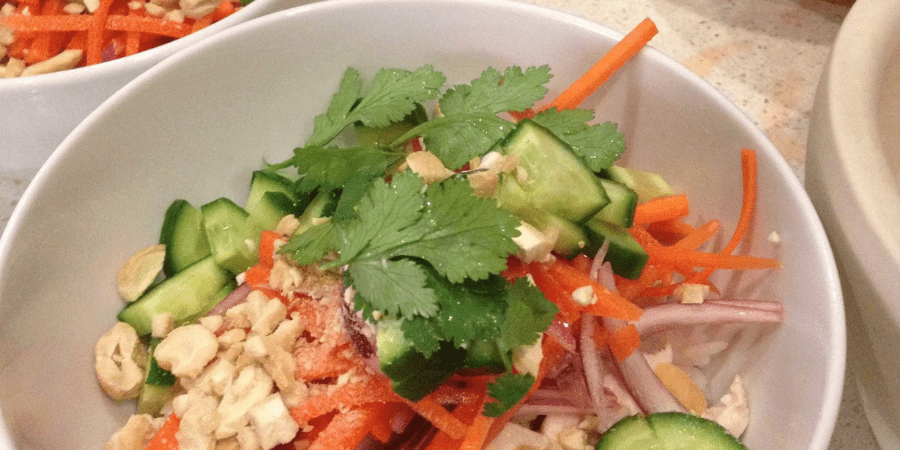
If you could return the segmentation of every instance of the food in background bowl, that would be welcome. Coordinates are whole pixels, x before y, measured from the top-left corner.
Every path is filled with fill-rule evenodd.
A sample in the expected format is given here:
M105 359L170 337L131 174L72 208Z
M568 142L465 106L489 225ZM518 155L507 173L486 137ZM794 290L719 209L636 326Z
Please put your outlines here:
M29 193L8 232L9 255L29 255L53 265L65 261L66 271L45 270L41 291L65 287L69 299L105 298L110 301L92 302L89 313L71 307L53 337L70 336L69 326L95 331L89 339L74 338L71 349L93 347L95 339L110 327L121 305L111 285L96 281L117 271L119 264L158 235L160 216L174 198L188 198L201 205L223 196L237 200L247 198L246 176L266 161L282 161L291 156L290 150L312 133L313 116L327 109L331 91L349 65L364 74L374 74L382 67L417 68L429 63L441 67L451 85L468 83L488 67L551 65L555 73L547 88L553 97L599 56L561 51L576 41L579 48L607 49L618 37L598 26L554 12L517 4L454 2L336 2L298 9L259 20L240 31L164 62L117 95L80 128L52 160ZM625 165L664 174L676 192L690 192L695 217L722 218L722 229L735 229L741 208L741 189L735 173L740 147L758 149L759 205L742 254L774 256L768 236L776 229L781 237L777 255L783 266L773 278L745 281L725 274L713 278L717 286L741 298L776 298L782 301L790 320L778 326L743 370L752 415L744 439L750 448L825 448L840 394L842 335L839 294L829 276L833 271L826 244L810 207L778 154L738 111L688 72L653 51L643 52L584 103L602 119L618 123L629 142ZM95 394L82 396L78 409L94 414L91 442L97 447L133 414L133 405L114 405L103 398L95 384L90 361L79 361L66 374L90 374L65 387ZM16 366L4 373L3 409L20 440L31 439L53 446L54 433L31 432L16 405L31 404L14 399L22 380L7 376L24 372L22 364L44 367L42 357L10 360ZM29 259L4 264L3 277L14 284L27 282ZM338 29L366 36L350 48L341 40L316 40ZM54 220L65 220L67 233L81 236L70 245L55 244ZM56 189L65 189L67 202L84 203L85 207L59 214ZM13 349L4 345L11 323L42 324L35 320L17 321L0 324L0 355ZM204 98L202 109L182 103L164 112L164 106L176 98ZM230 71L230 55L278 64L252 64ZM111 173L90 169L95 161L112 159L122 169ZM120 127L136 111L150 111L149 122ZM394 44L397 31L428 39L409 39L401 52ZM126 157L111 147L127 133L131 152ZM40 306L44 295L36 295L18 315ZM13 238L26 230L42 236L41 241ZM202 74L215 74L217 82L190 83ZM799 375L802 384L783 379L784 370ZM92 180L83 184L66 182L67 174ZM242 85L224 97L218 85ZM15 285L0 286L0 299L8 298L4 288L22 293ZM88 170L64 168L74 162L86 163ZM68 259L80 255L93 264L74 263ZM72 270L83 270L76 282L62 282L76 275ZM532 33L511 33L512 29L529 29ZM484 47L488 35L496 45ZM221 112L240 107L233 116ZM54 357L54 367L67 364ZM457 17L465 17L462 33ZM82 209L93 214L74 217ZM777 212L792 211L790 219ZM694 108L700 98L705 107ZM104 221L95 217L103 209ZM313 40L320 45L300 45Z
M21 1L7 1L0 6L0 78L38 75L92 65L135 54L185 36L220 21L240 8L240 4L229 1L164 1L88 0L68 2L56 0Z

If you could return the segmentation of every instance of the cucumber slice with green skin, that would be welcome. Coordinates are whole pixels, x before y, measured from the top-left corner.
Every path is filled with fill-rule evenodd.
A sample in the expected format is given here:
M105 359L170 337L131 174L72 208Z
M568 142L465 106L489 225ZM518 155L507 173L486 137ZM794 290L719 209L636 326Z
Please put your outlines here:
M381 147L387 147L397 139L416 126L428 120L427 113L422 105L417 103L415 109L404 117L401 121L395 122L385 127L368 127L359 122L354 125L357 138L359 143L364 145L368 144Z
M203 226L215 261L221 266L236 274L241 273L257 262L257 257L254 253L255 245L248 245L247 240L258 241L258 236L247 225L249 214L242 208L229 199L223 197L201 206L201 211L203 215Z
M211 255L186 268L152 288L138 299L128 305L119 312L118 319L133 326L139 335L147 335L151 333L153 316L160 313L170 313L176 323L183 323L192 318L206 313L222 299L217 297L226 285L233 281L233 275L227 270L218 265Z
M292 182L283 176L271 172L261 171L255 171L252 176L249 194L245 209L250 216L251 220L260 231L274 229L282 217L295 212L296 208Z
M605 259L610 262L614 273L625 278L636 279L640 277L641 273L649 258L648 254L644 249L625 228L606 222L595 217L590 220L584 225L590 238L591 244L588 254L595 254L605 240L610 242Z
M554 251L566 257L573 257L582 252L589 242L589 236L581 226L565 219L546 212L529 203L521 186L510 177L504 176L501 180L496 191L498 205L544 233L550 228L557 229L559 235L554 246Z
M670 195L674 195L675 191L662 176L656 173L618 166L613 165L605 171L605 175L610 179L623 184L637 193L639 203L644 203L655 198Z
M166 245L166 253L163 267L163 271L166 276L171 276L190 265L209 255L211 251L203 228L202 213L185 200L181 199L175 201L167 208L160 234L160 244Z
M596 445L594 450L747 450L743 444L720 425L712 421L686 413L667 412L652 414L646 417L640 415L627 417L621 420L604 433Z
M599 179L611 200L610 204L606 206L598 212L595 218L626 228L630 228L633 224L635 210L638 203L638 195L635 191L620 183L611 180L603 179Z
M462 366L466 356L466 351L446 342L441 344L441 348L426 358L404 335L399 321L381 320L378 325L376 344L378 358L381 371L390 378L393 391L411 401L419 401L442 384Z
M145 384L149 384L159 386L173 386L177 380L177 377L169 371L159 367L158 363L154 355L155 348L162 339L160 338L153 338L150 342L148 352L150 356L145 379Z
M316 195L298 218L299 226L294 234L297 235L303 233L314 225L316 220L328 217L332 214L340 196L334 191L327 192L315 194Z
M595 175L566 144L545 128L530 120L521 120L502 144L503 152L507 155L518 157L519 170L523 170L527 175L520 185L526 196L526 201L541 210L576 223L581 223L594 215L611 201Z
M506 370L504 360L495 341L489 340L475 340L469 344L464 364L465 369L469 369L474 373L500 373Z
M154 338L150 341L148 353L150 357L145 374L145 379L139 396L137 402L137 414L149 414L155 417L159 415L162 408L168 401L172 399L177 391L176 383L177 379L172 373L158 366L157 359L153 356L156 345L163 339L158 338Z

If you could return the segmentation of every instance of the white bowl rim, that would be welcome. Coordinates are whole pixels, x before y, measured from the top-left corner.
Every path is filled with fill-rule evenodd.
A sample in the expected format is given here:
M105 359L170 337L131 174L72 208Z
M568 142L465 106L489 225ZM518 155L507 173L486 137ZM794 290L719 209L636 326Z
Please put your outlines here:
M845 177L844 189L845 203L854 205L853 217L841 217L841 221L847 221L852 229L869 231L856 233L854 237L867 241L860 248L881 249L877 265L893 268L882 273L900 273L900 230L894 220L900 217L900 208L888 206L900 204L900 175L892 172L880 134L879 123L864 119L877 117L878 99L884 82L885 52L876 52L871 49L892 49L899 37L894 19L900 16L900 3L889 0L858 0L846 17L837 36L823 76L821 91L834 154L833 164L841 169L841 173L829 175ZM900 318L900 302L884 302L883 307L892 312L893 317ZM875 272L868 276L880 277Z
M28 77L19 77L0 80L0 95L4 92L17 92L31 88L40 89L46 89L56 86L64 87L94 82L99 82L105 77L112 76L119 71L151 64L155 61L160 60L209 36L243 21L243 16L248 15L255 16L260 14L256 10L265 10L273 0L255 0L234 13L204 28L180 38L156 47L134 54L99 64L63 71L44 74Z
M804 190L802 184L781 154L744 111L709 83L667 55L649 45L644 51L650 53L662 63L682 76L692 79L746 128L761 142L767 144L756 149L760 159L766 159L791 188L792 192L801 193L798 213L814 217L814 228L808 231L829 271L824 277L829 281L831 298L823 299L828 307L826 314L832 321L836 356L829 363L823 398L822 410L818 411L819 419L810 440L809 450L827 450L836 421L842 395L845 374L846 336L843 301L837 267L827 236L816 211ZM29 205L39 193L43 184L69 154L73 143L77 142L118 103L141 85L145 80L178 66L181 60L192 58L195 53L202 53L205 47L243 32L247 29L258 28L310 10L345 8L347 4L396 3L416 2L421 0L332 0L325 2L316 2L279 11L238 24L219 33L216 39L209 39L180 51L158 63L129 82L106 100L80 123L63 141L40 169L24 193L0 239L0 278L7 270L6 266L16 237L22 230L22 219ZM526 10L620 39L624 34L605 25L555 9L511 0L427 0L432 3L500 5L511 9Z

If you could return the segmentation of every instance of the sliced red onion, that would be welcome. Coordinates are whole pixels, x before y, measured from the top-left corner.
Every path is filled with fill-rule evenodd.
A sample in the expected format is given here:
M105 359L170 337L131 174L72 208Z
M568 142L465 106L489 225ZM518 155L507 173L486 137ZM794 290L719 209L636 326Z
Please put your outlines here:
M554 320L550 327L547 329L546 333L554 338L568 351L574 353L577 351L577 344L574 337L567 327L567 325L557 320Z
M344 329L350 338L354 348L357 353L371 371L377 374L381 374L379 361L377 357L376 332L375 327L364 320L361 314L354 309L353 302L355 291L352 287L348 287L344 291L343 301L341 302L342 324Z
M643 336L678 327L706 325L719 325L729 323L779 323L783 321L784 315L783 309L772 310L768 309L759 309L736 306L723 302L709 301L699 304L668 303L645 308L644 313L639 320L634 323L640 335ZM779 306L781 304L770 302Z
M621 362L616 361L617 366L629 391L643 411L647 414L662 412L687 412L684 408L662 383L639 351L635 351ZM624 321L603 317L604 327L613 332L627 325Z
M704 303L713 304L717 304L729 306L746 308L750 309L777 312L784 315L784 306L779 302L774 301L758 300L732 299L709 299L704 301Z
M595 413L594 409L590 407L580 407L569 405L547 405L528 403L520 406L516 413L516 416L534 416L560 414L572 414L585 415Z
M245 283L242 283L219 303L209 311L208 316L225 314L224 313L229 309L246 301L247 297L252 290L251 286Z
M584 373L593 409L599 420L598 431L605 431L622 418L621 409L615 398L609 398L603 384L608 373L607 369L602 363L593 337L596 325L594 316L583 313L581 322L582 328L580 339L582 360L584 367Z

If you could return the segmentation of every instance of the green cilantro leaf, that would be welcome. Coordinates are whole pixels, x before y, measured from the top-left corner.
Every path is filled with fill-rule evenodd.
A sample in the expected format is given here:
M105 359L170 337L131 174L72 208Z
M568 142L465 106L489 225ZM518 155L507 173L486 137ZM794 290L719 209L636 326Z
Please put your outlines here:
M367 93L361 97L362 89L362 81L359 72L351 67L346 70L337 91L334 95L326 112L315 117L313 131L307 141L305 146L322 146L334 139L346 127L358 121L367 126L377 127L386 126L392 122L401 120L416 108L416 103L436 98L445 80L443 74L434 70L432 66L424 66L412 72L400 69L381 69L374 77Z
M514 66L502 73L490 67L468 85L458 85L448 90L439 101L442 116L433 119L414 128L395 141L394 146L415 136L422 136L428 149L439 157L449 169L458 169L474 157L484 155L500 140L514 128L514 124L497 116L500 112L525 110L546 94L547 90L544 85L551 79L548 66L532 67L523 72L521 68Z
M545 297L542 291L523 278L514 280L509 290L509 294L507 298L508 304L502 326L501 349L512 350L519 346L533 344L546 329L550 326L559 309Z
M568 109L561 111L552 108L541 112L532 117L535 122L547 128L562 140L572 147L573 151L580 156L590 169L596 172L609 168L620 156L625 148L623 135L612 122L590 125L585 124L594 119L594 112L589 110L573 109Z
M441 343L446 341L445 337L440 328L439 321L434 318L429 319L419 316L415 316L406 320L401 323L401 329L405 338L411 342L415 348L427 358L440 349Z
M404 155L387 152L382 149L367 146L350 148L307 146L295 148L291 162L301 176L297 183L297 189L303 192L310 192L316 189L334 190L343 188L347 181L358 173L363 172L373 177L382 177L387 169L400 162Z
M514 128L514 124L500 118L494 114L478 113L471 113L438 117L413 129L408 135L421 135L424 139L425 145L428 150L438 156L449 169L459 169L473 158L485 154Z
M329 221L310 228L304 232L293 237L284 245L279 250L280 253L290 254L292 259L300 265L306 265L321 261L325 258L326 255L338 248L339 240L339 235L337 229L332 221Z
M506 306L505 302L507 281L499 275L494 275L484 280L476 281L469 280L463 283L451 283L431 269L427 284L435 293L439 299L440 311L437 317L437 322L445 340L451 341L458 346L463 346L468 342L478 339L494 339L500 336L500 324L503 323Z
M373 310L377 310L387 314L411 317L417 315L428 317L435 315L438 311L438 299L432 290L426 286L427 275L421 265L410 259L396 259L394 260L380 260L356 261L350 264L345 274L348 281L371 306Z
M499 417L522 400L535 382L534 376L527 374L516 374L508 372L499 377L493 382L488 384L488 395L497 401L489 402L484 405L484 415L490 417Z
M493 68L489 68L483 72L479 78L472 81L470 85L459 85L447 90L439 102L441 112L447 116L458 114L475 113L484 112L494 114L509 111L523 111L545 96L547 92L545 85L550 79L549 66L545 66L528 68L523 72L521 68L514 66L507 68L503 74Z
M446 277L450 282L459 283L468 278L475 280L485 279L491 274L497 274L506 269L507 257L518 249L512 238L518 236L519 219L497 206L495 200L476 197L470 185L465 179L455 177L430 186L426 193L428 207L423 210L422 218L415 227L423 232L418 240L404 244L395 250L394 254L421 258L429 262L437 272Z

